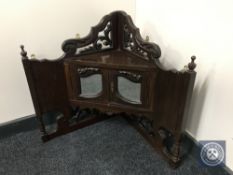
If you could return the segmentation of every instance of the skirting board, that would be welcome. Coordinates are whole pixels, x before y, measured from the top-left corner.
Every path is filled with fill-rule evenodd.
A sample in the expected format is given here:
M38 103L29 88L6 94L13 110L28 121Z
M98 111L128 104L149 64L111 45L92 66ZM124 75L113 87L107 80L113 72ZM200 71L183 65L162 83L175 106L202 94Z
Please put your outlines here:
M2 139L16 134L22 132L30 131L38 128L37 120L35 114L34 114L14 120L1 124L0 125L0 140ZM196 159L197 159L197 153L200 152L200 148L201 149L198 143L191 135L186 132L184 132L183 136L182 146L184 154L188 154L192 156ZM56 119L56 116L49 114L51 115L44 116L43 118L45 122L46 125L49 125L54 123ZM221 171L225 171L233 175L233 172L229 168L225 166ZM209 168L209 171L213 172L213 175L216 170L215 168Z
M19 119L14 120L1 124L0 125L0 139L2 139L21 132L24 132L32 130L39 128L39 127L35 114L33 114L28 116L27 116L19 118ZM55 122L56 118L54 115L50 115L48 118L48 114L47 116L44 116L43 119L46 125L47 125L51 124Z

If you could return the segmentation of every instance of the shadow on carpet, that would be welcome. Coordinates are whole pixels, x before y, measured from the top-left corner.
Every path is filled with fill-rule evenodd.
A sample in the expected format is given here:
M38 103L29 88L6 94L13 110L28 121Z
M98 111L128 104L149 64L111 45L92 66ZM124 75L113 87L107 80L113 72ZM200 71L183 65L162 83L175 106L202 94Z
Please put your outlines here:
M40 134L38 130L36 130L25 132L0 140L0 175L175 175L211 175L215 174L223 175L223 172L213 171L211 172L207 169L200 166L196 160L189 156L180 167L176 170L171 169L169 166L153 149L136 130L129 125L123 118L117 117L90 126L52 140L46 143L42 143L40 139Z

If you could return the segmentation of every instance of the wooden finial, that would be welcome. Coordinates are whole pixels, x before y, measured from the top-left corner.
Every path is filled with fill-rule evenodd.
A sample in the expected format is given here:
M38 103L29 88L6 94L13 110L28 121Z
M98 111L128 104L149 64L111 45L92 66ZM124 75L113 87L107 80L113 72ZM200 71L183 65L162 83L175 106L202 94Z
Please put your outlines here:
M196 67L196 63L194 62L196 58L196 56L192 56L191 59L191 61L188 65L188 67L190 71L194 71L194 70Z
M145 39L146 42L149 42L149 36L147 35Z
M24 49L24 45L22 45L20 46L21 50L21 53L20 53L22 57L26 57L25 58L27 57L27 53Z

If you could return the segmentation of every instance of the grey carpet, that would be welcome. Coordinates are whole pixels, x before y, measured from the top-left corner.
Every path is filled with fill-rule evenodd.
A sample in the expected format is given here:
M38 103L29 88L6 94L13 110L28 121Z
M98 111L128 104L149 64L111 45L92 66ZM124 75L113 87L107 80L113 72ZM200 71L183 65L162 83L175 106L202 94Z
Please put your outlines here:
M42 143L40 139L40 134L38 130L36 130L25 132L0 140L0 175L172 175L207 175L211 174L222 175L226 173L218 169L209 170L200 166L197 161L190 156L184 162L177 170L172 170L168 165L152 148L137 131L133 128L123 119L119 117L107 120L54 139L46 143Z

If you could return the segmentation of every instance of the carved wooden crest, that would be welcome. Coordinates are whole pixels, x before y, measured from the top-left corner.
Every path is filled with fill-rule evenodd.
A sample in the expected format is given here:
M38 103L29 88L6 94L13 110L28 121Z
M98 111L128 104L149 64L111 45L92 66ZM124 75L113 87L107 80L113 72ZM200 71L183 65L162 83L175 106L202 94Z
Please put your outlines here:
M143 59L153 62L160 57L161 53L159 46L154 43L148 42L142 39L141 34L140 36L139 30L133 23L131 17L122 11L117 11L103 17L101 21L96 26L92 27L90 33L86 37L78 39L68 39L62 44L62 48L65 53L65 57L84 55L83 54L93 53L105 50L119 49L123 51L128 51L139 56Z

